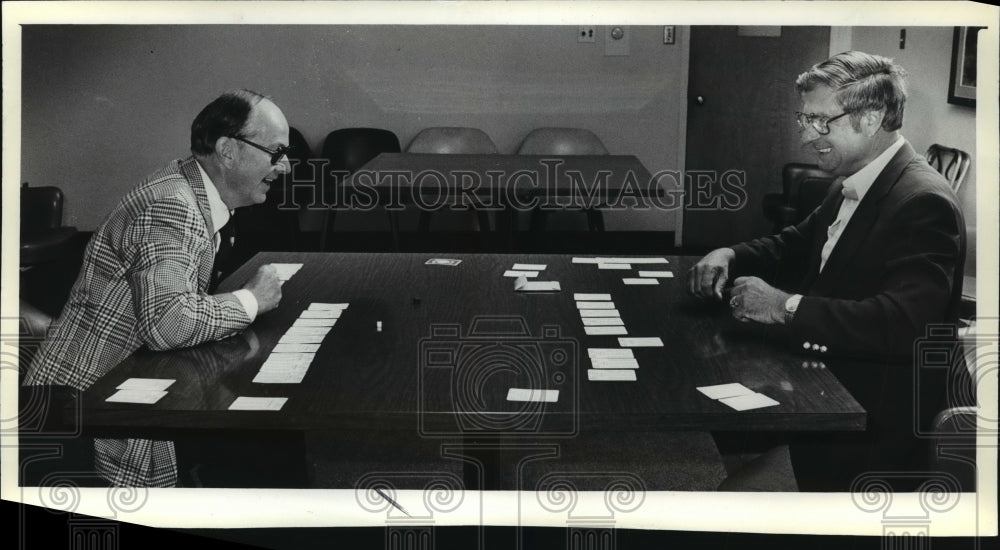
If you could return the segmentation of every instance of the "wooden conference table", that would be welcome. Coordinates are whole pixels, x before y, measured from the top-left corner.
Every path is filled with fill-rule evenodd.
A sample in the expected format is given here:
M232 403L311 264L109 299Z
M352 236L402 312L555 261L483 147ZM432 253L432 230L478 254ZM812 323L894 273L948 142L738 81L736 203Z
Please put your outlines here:
M583 433L663 431L864 431L867 414L824 365L741 330L723 305L701 303L686 294L686 273L696 257L667 257L669 264L633 264L631 270L600 270L596 264L578 264L566 255L459 254L442 256L462 260L458 266L424 265L434 254L361 254L259 253L224 282L221 291L238 288L264 263L302 263L302 267L284 284L280 307L259 317L242 336L173 352L139 351L84 392L82 416L87 433L165 438L188 431L248 430L294 432L313 430L413 433L426 440L491 441L501 438L570 438ZM588 348L619 348L618 336L587 336L573 293L609 293L631 337L661 337L664 346L632 348L639 365L635 382L588 381ZM277 341L312 302L349 304L320 346L301 384L264 384L251 382ZM132 377L177 379L165 396L152 406L105 402L123 381ZM703 395L697 387L736 382L779 401L779 405L739 412ZM560 292L515 292L513 278L502 276L517 263L546 264L536 280L560 281ZM237 396L287 397L280 411L227 411ZM548 403L507 401L510 387L559 389L558 401ZM626 286L622 279L643 270L673 270L675 278L659 279L659 285Z
M332 230L338 208L355 209L386 207L389 213L393 241L398 251L399 234L398 211L415 207L426 213L458 206L468 207L480 213L496 212L496 231L504 234L510 246L516 227L516 212L535 208L586 207L629 205L630 197L655 198L661 202L666 201L666 193L637 158L631 155L541 155L383 153L340 183L335 208L327 209L321 248L327 250L325 240Z

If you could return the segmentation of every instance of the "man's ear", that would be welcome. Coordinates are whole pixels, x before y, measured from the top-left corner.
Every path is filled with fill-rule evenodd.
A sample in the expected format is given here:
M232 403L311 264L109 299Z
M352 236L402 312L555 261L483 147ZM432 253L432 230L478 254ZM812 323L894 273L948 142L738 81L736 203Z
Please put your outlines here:
M862 131L867 137L871 137L875 135L881 127L885 114L884 108L879 110L873 110L865 111L861 118L861 127Z
M215 152L221 164L227 168L232 168L235 163L236 145L235 140L227 137L219 137L215 144Z

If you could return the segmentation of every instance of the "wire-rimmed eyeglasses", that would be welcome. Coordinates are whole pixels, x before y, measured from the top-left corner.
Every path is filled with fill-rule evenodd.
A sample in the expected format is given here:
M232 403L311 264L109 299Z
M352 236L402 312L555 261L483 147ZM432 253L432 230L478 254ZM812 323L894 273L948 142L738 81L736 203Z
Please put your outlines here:
M834 121L851 113L846 111L833 117L829 117L818 115L807 114L800 112L796 112L796 119L801 129L804 130L809 127L813 128L819 135L826 135L830 133L830 129L829 124Z

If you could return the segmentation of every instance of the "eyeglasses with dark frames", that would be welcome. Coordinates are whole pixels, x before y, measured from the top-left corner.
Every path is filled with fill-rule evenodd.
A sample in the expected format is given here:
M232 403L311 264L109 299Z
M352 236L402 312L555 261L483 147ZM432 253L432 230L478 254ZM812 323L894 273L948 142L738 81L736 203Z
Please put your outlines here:
M809 127L813 128L819 135L826 135L830 133L830 123L851 113L851 111L846 111L833 117L828 117L817 115L806 114L801 112L795 112L797 121L802 131Z
M283 157L287 157L291 151L291 148L287 146L281 146L273 150L239 136L229 136L232 138L238 140L258 149L270 155L270 161L272 165L277 165Z

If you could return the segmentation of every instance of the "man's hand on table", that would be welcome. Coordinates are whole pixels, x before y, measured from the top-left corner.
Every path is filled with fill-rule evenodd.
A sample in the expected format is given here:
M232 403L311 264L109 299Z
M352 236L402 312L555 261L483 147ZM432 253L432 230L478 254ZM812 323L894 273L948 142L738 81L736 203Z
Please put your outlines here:
M722 291L728 279L729 266L736 254L731 248L720 248L709 253L690 269L688 274L689 292L700 298L708 298L713 296L722 301L723 295Z
M279 278L275 267L269 264L261 266L254 275L247 283L244 288L252 293L258 302L258 315L276 308L280 301L281 297L281 282Z
M785 324L785 302L791 295L773 287L757 277L739 277L734 282L729 303L733 316L737 319L744 322L753 321L764 324Z

